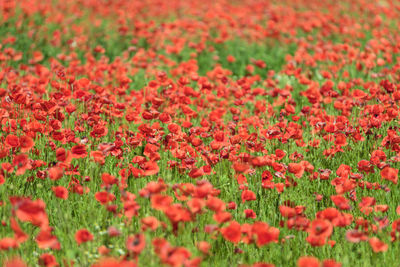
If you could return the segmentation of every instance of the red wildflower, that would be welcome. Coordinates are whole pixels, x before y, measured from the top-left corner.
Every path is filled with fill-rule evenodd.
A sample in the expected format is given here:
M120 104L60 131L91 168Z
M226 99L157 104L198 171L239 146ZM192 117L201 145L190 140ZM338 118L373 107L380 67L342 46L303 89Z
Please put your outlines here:
M376 237L373 237L369 239L369 243L373 251L376 253L380 252L384 252L388 250L388 245L381 241Z
M146 162L145 162L142 168L143 168L144 172L143 175L146 176L154 175L158 173L159 172L159 168L156 162L150 161Z
M254 192L250 190L243 190L241 196L242 201L243 203L247 201L252 201L256 200L256 196Z
M238 222L234 221L233 221L226 227L221 229L221 233L225 239L231 242L236 244L237 243L241 240L241 226Z
M35 144L32 138L28 136L21 136L19 139L19 140L21 151L22 152L24 153L29 151L33 148Z
M288 170L289 172L294 174L297 178L301 178L303 175L305 169L304 168L303 164L299 163L289 163L288 166Z
M217 212L222 211L226 209L226 205L225 202L220 199L216 197L209 197L206 202L206 205L209 209L215 211L213 212Z
M86 229L79 229L75 234L75 239L79 246L82 242L83 243L93 240L93 235Z
M6 260L5 260L3 264L4 264L4 267L26 267L29 265L26 265L24 261L22 259L18 258L12 258L14 259Z
M23 221L27 221L35 225L40 227L44 227L48 226L48 220L47 215L45 209L45 204L42 200L38 200L32 201L27 198L21 198L23 199L10 200L12 204L16 209L15 213L19 220Z
M55 256L47 253L43 253L39 258L39 264L40 266L51 267L55 267L60 265L56 262L56 260Z
M331 259L327 259L323 261L322 266L323 267L340 267L343 265L339 262L334 261L336 260Z
M311 222L311 225L309 229L308 228L309 235L306 240L313 246L321 246L325 244L328 237L332 234L333 228L332 224L327 220L321 219L315 219L315 220Z
M17 136L13 135L8 135L5 140L5 144L8 146L12 148L18 148L20 145L19 138Z
M109 186L115 184L119 183L118 182L118 179L114 176L111 175L107 173L103 173L101 177L104 186Z
M124 260L120 260L112 258L103 258L93 265L92 267L135 267L137 266L136 263L130 261Z
M85 158L87 155L86 146L81 144L79 145L75 145L75 146L71 148L72 156L74 158Z
M142 234L136 234L127 238L126 243L127 250L131 252L136 254L140 254L143 249L144 249L146 244L145 240L145 236Z
M279 235L280 233L279 229L270 226L266 223L262 222L255 222L252 226L251 230L253 234L255 234L257 238L256 242L257 246L260 246L268 244L272 242L273 242L277 243L279 239Z
M18 223L13 216L12 218L11 216L10 220L10 224L12 231L13 229L14 234L14 238L18 243L22 243L26 241L27 240L29 236L25 233L23 232Z
M388 180L394 183L395 184L397 184L398 178L398 169L390 168L392 167L387 166L382 169L380 174L383 179Z
M204 254L209 254L209 249L210 251L211 246L208 242L204 241L199 241L201 242L197 243L197 248Z
M233 169L238 173L246 173L246 171L251 167L247 164L242 163L238 162L235 162L232 166Z
M0 239L0 251L4 250L8 250L12 248L17 248L19 247L19 243L13 238L7 237Z
M214 213L213 218L216 222L221 223L227 222L231 220L232 216L229 212L224 211L221 211Z
M111 201L115 200L115 198L114 194L106 192L99 192L95 193L95 198L100 204L104 205Z
M349 200L344 197L345 196L339 195L332 195L330 198L339 209L344 210L348 210L350 209Z
M60 250L60 244L56 236L52 234L52 230L54 230L50 227L42 227L39 233L36 238L36 242L37 242L39 248L44 249L49 248L58 250L59 248Z
M25 171L31 168L31 165L29 161L28 155L24 154L18 154L20 155L16 155L13 160L12 165L17 167L16 175L22 175L26 172Z
M248 218L255 219L257 216L255 212L251 209L245 209L244 212L246 218Z
M295 216L296 214L296 210L293 208L286 206L279 206L280 214L281 212L282 217L290 218Z
M93 158L93 159L95 162L101 164L99 165L104 165L105 161L105 158L102 152L100 151L91 151L90 153L90 157Z
M171 205L173 200L172 197L164 195L156 194L151 197L151 207L156 210L166 210Z
M152 216L149 216L142 219L141 218L142 227L142 231L144 231L148 229L152 229L150 230L154 231L159 227L160 223L157 218L156 218Z
M364 233L358 230L348 230L346 233L346 237L347 241L351 242L352 243L359 243L361 241L366 241L368 238L368 236Z
M63 169L59 167L55 166L57 167L52 167L48 169L49 178L54 181L61 179L63 175Z
M68 191L65 187L61 186L53 186L52 189L54 193L57 198L60 198L65 200L68 199Z
M303 256L298 259L297 266L300 267L320 267L320 263L318 259L314 257L310 256Z

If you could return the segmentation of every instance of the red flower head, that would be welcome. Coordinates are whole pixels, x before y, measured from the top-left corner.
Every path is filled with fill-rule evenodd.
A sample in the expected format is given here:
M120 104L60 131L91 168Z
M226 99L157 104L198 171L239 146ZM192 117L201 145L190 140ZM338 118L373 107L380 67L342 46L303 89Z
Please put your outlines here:
M126 243L127 250L135 254L140 254L143 249L144 249L146 244L145 240L145 236L142 234L136 234L127 238Z
M231 242L236 244L237 243L241 240L241 226L238 222L234 221L233 221L226 227L221 229L221 233L225 239Z
M40 266L51 267L56 267L60 265L56 262L56 260L55 256L47 253L43 253L39 258L39 264Z
M75 146L71 148L72 156L74 158L85 158L87 155L86 146L81 144L79 145L75 145Z
M297 178L301 178L302 177L305 170L304 165L300 163L289 163L288 166L288 170L289 172L294 174Z
M21 150L22 153L28 152L33 148L35 144L32 138L28 136L21 136L19 139L20 146Z
M303 256L298 259L297 266L300 267L320 267L320 263L318 259L314 257L310 256Z
M57 198L60 198L65 200L68 199L68 191L65 187L61 186L54 186L56 187L52 187L52 189L54 193Z
M369 239L369 243L372 249L375 253L382 252L384 252L388 250L388 245L383 242L376 237L373 237Z
M93 240L93 235L86 229L81 229L77 231L75 235L75 239L79 246L82 242L83 243Z
M395 184L397 184L398 178L398 169L390 168L392 167L387 166L382 169L380 174L383 179L388 180L394 183Z

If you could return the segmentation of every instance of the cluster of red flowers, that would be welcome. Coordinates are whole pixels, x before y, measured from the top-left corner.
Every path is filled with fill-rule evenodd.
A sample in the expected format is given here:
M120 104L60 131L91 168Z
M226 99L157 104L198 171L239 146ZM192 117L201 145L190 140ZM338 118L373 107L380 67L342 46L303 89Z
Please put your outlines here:
M0 0L1 24L13 29L0 36L0 209L4 236L0 236L0 251L17 250L25 243L36 242L38 248L45 251L37 259L42 266L70 265L77 260L64 255L64 245L71 243L53 233L58 224L47 208L49 201L77 203L83 200L100 212L124 222L128 229L119 229L111 225L107 228L107 242L101 242L100 233L86 225L73 230L76 243L79 249L95 242L99 259L93 266L135 266L144 251L151 250L161 263L171 266L198 266L219 249L216 240L231 244L236 254L245 253L246 246L254 249L275 244L285 246L295 235L311 247L334 246L338 242L368 242L373 253L385 252L400 239L400 207L390 193L397 194L400 153L399 103L400 99L399 27L400 5L394 1L345 1L341 4L315 0L283 1L242 1L235 3L225 0L184 1L177 0L104 1ZM205 240L195 240L196 254L189 244L176 245L170 239L178 238L185 227L204 234ZM302 256L296 261L299 266L341 266L338 260ZM121 236L126 240L123 256L113 257L110 238ZM9 258L4 266L26 266L20 258ZM273 219L263 215L272 207L276 208ZM274 266L260 261L251 266ZM313 202L299 203L309 196ZM254 53L248 56L242 47Z

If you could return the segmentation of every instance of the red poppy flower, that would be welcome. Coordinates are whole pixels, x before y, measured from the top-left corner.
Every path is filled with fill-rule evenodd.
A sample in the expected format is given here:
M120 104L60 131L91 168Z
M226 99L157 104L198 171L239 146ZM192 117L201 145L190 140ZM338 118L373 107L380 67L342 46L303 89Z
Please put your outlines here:
M19 154L14 157L12 164L17 167L16 175L22 175L24 174L26 170L31 169L31 165L29 161L28 155L24 154Z
M327 220L321 219L315 219L311 224L310 228L308 229L309 235L306 240L309 243L313 246L323 246L326 242L327 238L332 234L333 228L332 224Z
M332 195L330 198L339 209L344 210L349 210L351 208L349 204L349 200L344 197L345 196L339 195Z
M303 164L299 163L289 163L288 166L288 170L289 172L294 174L297 178L301 178L303 175L305 169L304 168Z
M303 256L298 259L297 266L300 267L320 267L320 263L318 259L314 257L310 256Z
M196 244L198 245L196 245L199 250L204 254L209 254L209 249L210 251L211 246L208 242L204 241L201 241Z
M106 245L101 245L97 250L100 255L108 255L110 253L110 249L105 246Z
M5 140L5 144L10 147L12 148L16 148L20 146L19 138L17 136L13 135L8 135Z
M342 133L339 133L335 134L335 145L338 146L346 146L347 144L346 136Z
M95 162L101 164L99 165L104 165L105 161L105 158L102 152L100 151L91 151L90 153L90 157L93 158L93 159Z
M140 254L143 249L144 249L146 244L145 240L145 236L142 234L136 234L127 238L126 243L127 250L131 252L136 254Z
M152 229L150 230L155 231L160 225L160 223L157 218L156 218L152 216L149 216L142 219L141 218L142 227L142 231L144 231L148 229Z
M252 201L256 200L256 196L255 193L250 190L243 190L241 196L242 201L243 203L247 201Z
M109 186L115 184L119 183L118 182L118 179L114 176L111 175L107 173L103 173L101 177L104 186Z
M226 205L225 202L220 199L216 197L209 197L206 202L206 207L215 212L222 211L226 209Z
M49 248L59 250L61 247L56 236L52 234L52 230L54 230L50 227L42 227L39 233L36 238L36 242L39 248L44 249Z
M193 198L188 201L187 200L187 204L191 212L195 214L196 213L200 213L205 206L206 204L204 200L199 198Z
M323 267L341 267L342 265L341 263L334 261L336 260L331 259L327 259L323 261L322 266Z
M394 183L395 184L397 184L398 178L398 169L390 168L392 167L387 166L382 169L380 173L382 178L386 180L388 180Z
M57 167L52 167L48 169L49 178L54 181L61 179L63 175L63 169L59 167L55 166Z
M0 239L0 251L4 250L8 250L12 248L17 248L19 247L19 243L13 238L7 237Z
M232 216L229 212L223 211L218 211L220 212L216 212L213 216L213 218L216 222L221 223L227 222L231 220Z
M173 201L172 197L164 195L156 194L151 197L151 206L153 209L160 210L165 210L169 208Z
M13 216L12 218L11 216L10 220L10 224L12 231L13 229L14 234L14 238L18 243L22 243L26 241L27 240L29 236L25 233L23 232L18 223Z
M115 200L115 198L114 194L106 192L99 192L95 193L95 199L102 205L104 205L111 201Z
M158 173L159 172L159 168L156 162L150 161L143 163L143 167L142 167L144 171L143 175L146 176L154 175Z
M238 173L246 173L247 169L248 171L250 167L248 164L241 163L239 162L235 162L232 166L233 169Z
M41 200L37 199L39 200L32 201L27 198L23 198L25 199L20 199L15 201L15 203L14 204L14 200L10 203L17 208L16 213L16 217L17 215L18 219L24 222L27 221L35 225L40 227L44 227L48 226L48 220L47 215L45 209L45 203Z
M22 259L18 258L12 258L14 259L6 260L5 260L3 264L4 264L4 267L28 267L27 263L26 265L25 263ZM1 243L1 240L0 242ZM1 245L0 246L1 248Z
M241 226L238 222L234 221L233 221L226 227L221 229L221 233L225 239L231 242L236 244L237 243L241 240Z
M251 209L245 209L244 212L246 218L248 218L255 219L257 216L255 212Z
M72 156L74 158L85 158L87 155L86 147L87 146L79 144L81 145L76 145L71 148Z
M40 266L51 267L55 267L60 265L56 262L56 260L55 256L47 253L43 253L39 258L39 264Z
M52 188L52 189L54 193L57 198L60 198L65 200L68 199L68 191L65 187L61 186L55 186L53 187Z
M368 238L368 236L364 233L358 230L348 230L346 233L346 237L347 241L351 242L352 243L359 243L361 241L366 241Z
M311 228L307 231L311 234L317 236L328 238L332 233L333 229L332 225L328 220L320 219L315 219L315 220L311 222Z
M82 243L88 242L92 240L93 240L93 235L86 229L79 229L75 234L75 239L79 246Z
M66 150L63 148L57 148L56 151L56 159L59 161L65 161L67 157L67 155Z
M275 266L274 264L264 263L255 263L251 266L254 267L275 267Z
M100 260L96 263L91 266L93 267L137 267L136 263L126 260L120 260L113 258L111 258L107 257L109 258L104 258Z
M388 250L388 245L383 242L376 237L373 237L369 239L369 243L372 249L375 253L382 252L384 252Z
M296 210L293 208L286 206L279 206L279 209L282 217L290 218L295 216L296 214Z
M110 237L115 237L120 235L121 233L118 229L113 226L109 226L111 227L108 227L107 232Z
M20 146L21 152L25 153L26 152L30 151L34 146L35 144L32 138L28 136L21 136L19 139Z
M280 233L279 229L270 226L266 223L262 222L256 222L252 225L251 232L256 235L257 239L256 242L257 246L260 246L268 244L272 242L273 242L277 243L279 239L279 235Z

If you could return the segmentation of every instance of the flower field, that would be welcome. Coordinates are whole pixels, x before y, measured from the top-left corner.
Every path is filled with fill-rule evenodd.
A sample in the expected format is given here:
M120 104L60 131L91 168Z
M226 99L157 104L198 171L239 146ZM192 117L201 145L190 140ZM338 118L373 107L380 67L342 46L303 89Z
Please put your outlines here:
M400 188L398 182L400 157L400 2L392 0L325 0L195 0L191 1L175 0L0 0L0 264L7 267L38 266L92 266L96 267L133 266L222 266L259 267L282 266L315 267L400 266Z

